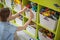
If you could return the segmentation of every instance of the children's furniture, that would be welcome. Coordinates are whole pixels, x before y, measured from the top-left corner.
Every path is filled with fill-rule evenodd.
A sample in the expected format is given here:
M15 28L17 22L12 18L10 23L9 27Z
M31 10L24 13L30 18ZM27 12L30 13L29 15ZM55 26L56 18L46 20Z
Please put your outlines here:
M40 15L40 10L42 8L42 6L47 7L58 12L60 12L60 8L59 7L56 7L55 3L56 4L60 6L60 1L59 0L28 0L26 1L26 0L23 0L23 4L24 4L24 6L27 5L28 1L31 1L31 2L37 3L39 5L37 6L38 8L37 8L37 12L36 12L36 20L34 21L34 20L32 20L33 22L36 23L36 34L35 34L35 38L39 40L39 30L41 27L46 29L54 34L55 34L55 37L52 40L60 40L60 36L59 36L60 35L60 32L59 31L60 31L60 16L59 16L59 19L57 20L57 22L54 22L54 23L56 27L53 29L53 27L50 28L46 27L47 26L41 25L41 23L42 21L39 19L42 18L42 15ZM52 23L50 26L53 25ZM26 17L25 19L28 18L25 16ZM53 21L50 21L50 22L53 22ZM46 39L46 40L49 40L49 39ZM31 35L33 35L32 33ZM57 28L55 29L55 28ZM25 20L24 21L25 21ZM47 23L48 24L48 23ZM56 23L56 24L55 23ZM48 25L49 26L49 25ZM43 40L44 40L44 39Z

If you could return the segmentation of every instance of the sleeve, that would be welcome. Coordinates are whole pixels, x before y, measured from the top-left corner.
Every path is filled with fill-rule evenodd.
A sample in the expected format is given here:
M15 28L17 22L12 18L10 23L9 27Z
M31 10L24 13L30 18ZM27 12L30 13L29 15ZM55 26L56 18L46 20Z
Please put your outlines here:
M0 40L1 40L4 28L1 24L0 27Z

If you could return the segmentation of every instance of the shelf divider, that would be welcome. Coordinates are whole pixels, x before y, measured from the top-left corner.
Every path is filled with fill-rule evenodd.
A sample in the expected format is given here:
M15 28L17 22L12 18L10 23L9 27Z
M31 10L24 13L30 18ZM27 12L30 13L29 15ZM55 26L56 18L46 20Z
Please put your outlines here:
M59 18L57 26L56 33L54 40L60 40L60 34L59 36L60 32L60 16Z

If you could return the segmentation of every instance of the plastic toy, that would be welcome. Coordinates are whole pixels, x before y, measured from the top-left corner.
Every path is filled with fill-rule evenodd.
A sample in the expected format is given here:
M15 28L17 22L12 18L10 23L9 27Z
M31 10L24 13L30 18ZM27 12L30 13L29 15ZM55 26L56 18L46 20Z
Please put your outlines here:
M40 28L40 31L44 37L48 37L52 39L56 36L51 32L50 32L47 30L43 28Z
M45 7L41 9L40 14L41 14L45 16L44 20L45 18L48 22L49 21L48 18L48 17L56 21L59 17L59 13L58 13L55 11L46 7Z
M57 20L56 16L57 16L55 11L51 11L50 19L51 17L53 20Z
M43 7L40 11L40 15L41 14L46 11L45 10Z
M22 0L14 0L15 4L20 4Z
M60 15L56 15L60 13L57 13L57 12L46 7L47 8L42 8L40 12L40 14L44 15L45 16L44 19L48 21L49 21L48 17L54 20L57 20L59 16Z
M29 3L26 7L30 9L31 7L31 5Z
M55 35L53 33L49 32L48 34L47 32L47 36L52 39L53 39Z
M49 8L46 8L44 12L42 14L45 16L49 17L50 16L50 12Z
M31 3L30 0L26 6L27 8L31 9Z
M33 11L37 12L37 4L35 3L31 3L32 9Z
M47 12L43 12L43 15L49 17L50 15L50 11L45 11Z

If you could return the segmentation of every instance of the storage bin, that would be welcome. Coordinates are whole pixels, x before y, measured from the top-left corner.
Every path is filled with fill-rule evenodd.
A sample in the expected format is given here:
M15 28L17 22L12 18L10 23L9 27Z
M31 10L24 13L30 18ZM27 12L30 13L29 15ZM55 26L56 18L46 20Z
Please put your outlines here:
M22 30L23 31L18 31L17 34L20 39L21 40L35 40L35 39L31 37Z
M45 37L41 32L37 33L39 34L39 39L42 40L52 40L54 39L49 39L51 38Z
M28 26L26 29L27 31L34 35L35 35L36 29L35 29L29 25Z
M52 19L47 17L48 20L44 19L46 16L43 16L41 13L40 16L40 24L47 28L51 30L55 30L57 23L58 22Z

